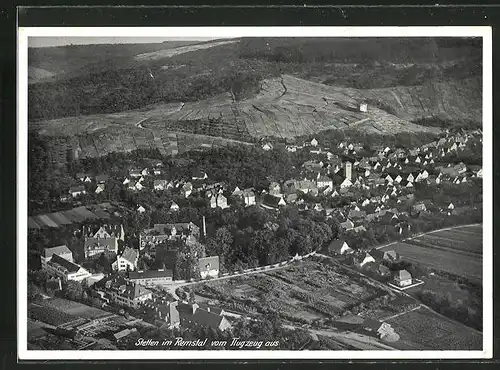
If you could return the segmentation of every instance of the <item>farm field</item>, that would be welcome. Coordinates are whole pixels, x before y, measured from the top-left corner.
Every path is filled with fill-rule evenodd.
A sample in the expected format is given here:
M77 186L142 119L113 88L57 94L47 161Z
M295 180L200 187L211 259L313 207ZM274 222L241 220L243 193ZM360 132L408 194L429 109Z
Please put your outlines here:
M327 319L340 316L343 312L348 311L361 303L369 302L390 293L374 285L363 277L350 273L338 267L311 260L280 270L219 281L193 285L193 289L197 295L210 300L230 310L257 314L275 312L284 319L293 322L312 322L318 319Z
M39 321L50 325L57 326L70 323L79 319L79 317L69 314L55 308L48 306L43 306L38 304L32 303L28 305L28 317L33 320Z
M67 314L76 316L87 319L95 319L107 316L111 316L112 314L94 307L89 306L76 302L60 298L54 298L41 301L40 304L46 307L52 307L61 311Z
M410 240L398 243L382 248L382 250L394 250L400 254L403 259L425 265L432 269L440 270L470 279L480 283L482 276L482 227L465 227L451 230L447 230L429 234Z
M395 330L400 336L400 341L390 344L399 349L408 350L482 350L482 334L461 324L434 313L423 307L416 310L394 318L387 321Z

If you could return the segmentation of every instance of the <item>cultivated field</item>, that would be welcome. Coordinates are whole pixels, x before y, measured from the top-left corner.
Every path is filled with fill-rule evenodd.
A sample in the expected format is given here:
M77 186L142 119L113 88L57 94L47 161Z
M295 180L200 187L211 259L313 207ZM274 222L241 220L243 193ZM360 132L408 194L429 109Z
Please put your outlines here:
M142 147L155 147L158 145L151 138L152 134L162 138L165 132L182 132L201 135L213 136L242 141L265 136L292 137L314 133L328 129L357 128L364 131L380 132L389 134L406 131L417 131L438 132L438 129L416 125L406 120L391 114L371 104L367 113L359 112L357 104L360 100L373 99L376 93L369 90L361 90L333 87L286 75L281 78L274 78L263 81L261 92L251 98L242 101L234 102L230 93L221 94L212 98L191 102L159 104L137 110L108 114L99 114L64 118L30 123L30 128L39 130L41 134L57 136L87 135L88 143L80 139L83 156L94 156L96 151L102 154L112 151L127 151Z
M436 270L442 270L457 275L465 277L474 281L481 281L482 275L482 226L473 227L465 227L433 233L385 247L383 250L395 250L406 260L424 265Z
M47 307L52 307L70 315L76 316L87 319L95 319L107 316L111 316L112 314L94 307L88 306L80 303L59 298L53 298L41 301L40 304Z
M55 308L48 306L44 306L37 304L31 303L28 307L28 317L33 320L38 321L52 325L57 326L69 323L79 319L77 317L72 315L64 312Z
M400 340L392 345L399 349L412 350L482 350L482 334L461 324L434 313L425 308L420 308L389 320L387 321L395 330L400 336Z
M251 275L215 282L210 282L193 286L196 294L210 299L230 310L257 314L260 313L275 312L285 319L311 322L316 319L322 319L335 317L363 302L368 302L387 293L364 278L344 271L338 267L312 261L307 261L287 268L266 273Z

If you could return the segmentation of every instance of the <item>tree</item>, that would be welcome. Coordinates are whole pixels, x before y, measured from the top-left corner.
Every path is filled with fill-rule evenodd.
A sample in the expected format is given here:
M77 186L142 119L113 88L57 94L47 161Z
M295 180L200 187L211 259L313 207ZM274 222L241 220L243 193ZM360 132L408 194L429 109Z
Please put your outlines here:
M63 289L64 296L68 299L70 300L77 301L82 299L83 293L84 292L81 283L76 281L71 280L66 283L66 284Z

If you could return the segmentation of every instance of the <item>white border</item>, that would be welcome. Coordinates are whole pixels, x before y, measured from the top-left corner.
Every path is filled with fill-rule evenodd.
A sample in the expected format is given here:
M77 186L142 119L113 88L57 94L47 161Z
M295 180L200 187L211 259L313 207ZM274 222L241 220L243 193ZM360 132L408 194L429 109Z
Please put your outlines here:
M18 28L18 128L17 197L18 201L17 216L17 253L18 355L20 360L120 360L143 359L343 359L466 359L492 358L493 353L493 227L492 222L493 212L492 99L492 27L441 27L182 27L131 27L107 28L66 27ZM29 36L48 37L82 36L89 37L204 37L224 38L235 37L442 37L483 37L483 43L483 195L483 351L175 351L43 351L27 349L27 286L26 282L27 270L27 159L27 102L28 78L27 49Z

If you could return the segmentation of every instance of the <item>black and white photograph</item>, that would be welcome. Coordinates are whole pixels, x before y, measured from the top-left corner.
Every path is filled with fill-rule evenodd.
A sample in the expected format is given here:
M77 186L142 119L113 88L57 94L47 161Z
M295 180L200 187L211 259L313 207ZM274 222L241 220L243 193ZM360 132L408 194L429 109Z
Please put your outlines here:
M20 358L32 359L339 358L492 358L492 162L491 29L487 27L291 27L144 29L24 28L19 33L18 234L18 318Z

